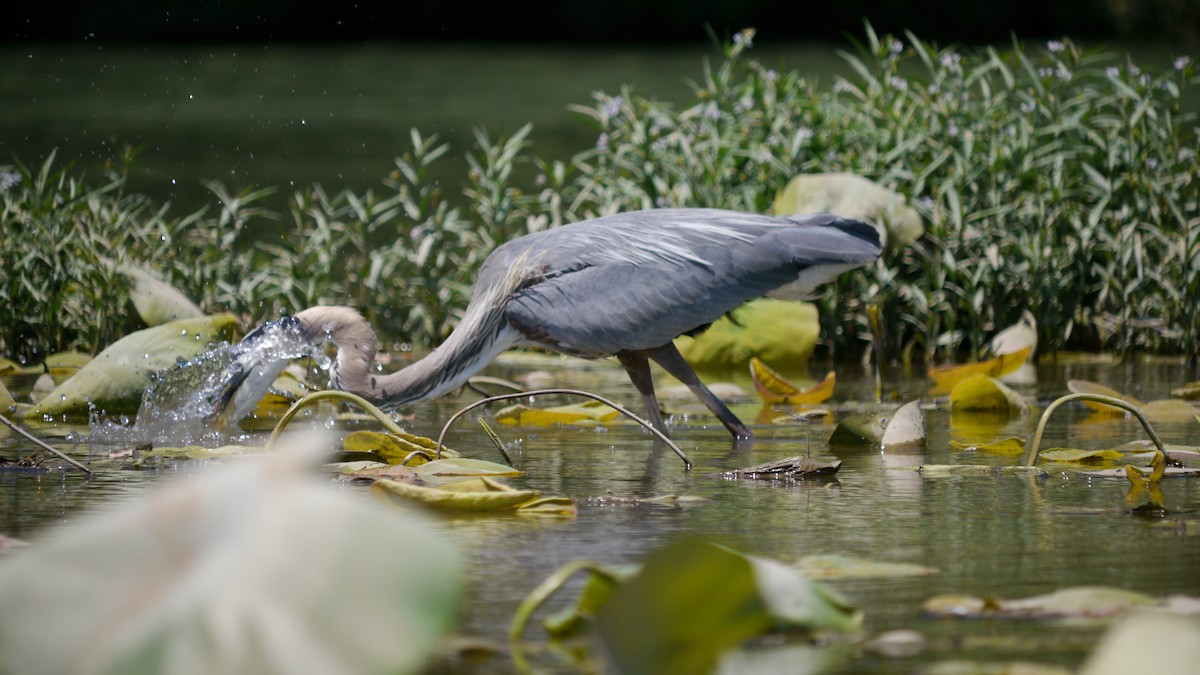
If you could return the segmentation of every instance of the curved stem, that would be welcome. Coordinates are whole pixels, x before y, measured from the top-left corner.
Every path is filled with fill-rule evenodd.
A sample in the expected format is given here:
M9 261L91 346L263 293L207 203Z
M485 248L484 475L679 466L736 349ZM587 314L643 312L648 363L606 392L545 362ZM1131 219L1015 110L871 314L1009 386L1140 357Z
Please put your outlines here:
M565 564L544 580L523 599L513 615L508 635L510 642L515 643L520 640L525 628L533 614L543 603L563 587L567 581L579 571L589 571L594 574L610 577L610 573L597 563L586 560L577 560Z
M580 390L570 389L542 389L518 393L497 395L479 400L458 411L445 423L438 437L436 448L438 458L440 458L444 437L450 427L461 417L474 408L490 403L505 400L541 395L559 394L580 396L598 401L613 408L622 414L634 420L647 429L679 456L684 463L686 471L692 469L692 464L684 452L665 435L650 423L616 403L601 396Z
M335 399L342 400L355 404L377 419L387 430L397 434L405 434L404 430L400 427L376 406L364 398L351 393L339 390L322 390L308 394L292 405L278 421L266 443L265 448L270 449L277 440L283 429L301 409L316 402L327 399Z
M1098 402L1125 410L1135 416L1141 424L1158 450L1167 456L1164 446L1159 437L1144 414L1137 406L1122 399L1093 393L1074 393L1059 398L1050 404L1043 413L1032 439L1027 445L1023 466L1034 467L1040 453L1042 439L1046 426L1051 415L1057 408L1066 403L1078 400Z

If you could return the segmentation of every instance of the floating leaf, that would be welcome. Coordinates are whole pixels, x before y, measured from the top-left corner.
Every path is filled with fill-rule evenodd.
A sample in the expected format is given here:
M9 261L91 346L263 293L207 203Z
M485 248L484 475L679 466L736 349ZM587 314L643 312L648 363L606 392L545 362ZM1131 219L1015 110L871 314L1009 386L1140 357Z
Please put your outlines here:
M236 327L235 317L227 315L182 320L132 333L111 345L80 369L78 373L54 389L33 408L25 413L26 418L58 417L63 416L86 417L93 408L110 413L136 411L146 388L151 384L153 375L158 371L175 365L178 359L189 359L205 351L210 342L230 340Z
M956 384L950 394L950 407L952 413L971 412L985 412L1019 414L1028 408L1023 398L1006 385L992 377L981 374L974 374L963 379Z
M1087 464L1108 464L1124 455L1119 451L1110 449L1102 450L1089 450L1062 448L1057 448L1040 451L1039 458L1048 462L1080 463Z
M812 631L857 629L862 616L834 591L775 561L740 554L729 549L695 539L685 539L651 553L635 577L619 585L596 614L595 626L617 673L701 673L713 671L722 651L777 628Z
M856 174L842 172L832 173L803 174L795 177L777 194L773 204L773 212L779 214L791 214L827 212L883 225L882 240L892 248L901 248L917 240L925 232L921 215L907 203L904 195Z
M756 390L766 403L776 403L789 405L820 404L832 396L836 383L836 374L832 371L828 372L824 379L806 390L801 390L756 358L750 358L750 372Z
M846 416L840 420L829 440L829 445L845 445L849 446L866 444L877 445L881 443L884 434L886 418L881 415L873 413L863 413Z
M732 318L726 316L719 319L701 334L693 338L683 337L677 339L676 344L682 355L696 368L702 370L731 370L745 367L752 357L791 367L798 367L807 362L818 340L820 329L819 315L815 305L809 303L762 298L750 302L733 311Z
M996 378L1006 375L1018 369L1026 362L1033 350L1032 346L1012 353L1003 354L987 361L941 366L929 369L926 374L935 381L935 386L931 393L936 395L950 392L959 382L973 375L984 375Z
M512 467L484 460L461 458L446 458L423 463L411 469L417 476L426 479L434 477L469 476L520 476L525 473Z
M130 265L121 267L121 272L130 280L130 298L139 316L147 326L156 326L180 319L203 317L203 313L198 306L177 289L143 268Z
M1185 401L1172 399L1150 401L1142 406L1142 411L1146 418L1155 423L1179 423L1190 422L1197 414L1197 408Z
M410 434L360 430L348 434L343 440L343 448L349 452L375 452L391 464L407 463L411 467L429 461L436 453L436 442L424 437ZM442 457L458 457L460 454L448 448L442 447Z
M0 384L0 414L10 418L16 407L16 403L11 394L1 381ZM8 427L0 427L6 429Z
M414 517L312 479L300 469L290 452L215 469L155 490L135 502L111 505L89 518L72 518L69 525L0 561L0 672L8 673L268 673L273 672L408 673L420 671L454 616L462 585L460 557L444 537Z
M1012 619L1078 617L1106 617L1118 615L1138 607L1151 607L1162 604L1159 600L1147 595L1124 589L1108 587L1073 587L1023 599L1011 600L954 595L941 595L930 599L923 605L926 612L938 616L972 618L1007 618Z
M1171 390L1171 395L1185 400L1200 401L1200 381L1187 383L1182 387ZM3 374L3 364L0 364L0 374Z
M924 448L926 436L924 415L920 405L920 401L915 400L908 403L899 408L888 423L884 431L881 441L884 451L889 452L905 452Z
M818 477L830 477L837 473L841 465L841 461L825 462L819 462L804 456L797 456L721 473L724 478L741 479L768 479Z
M1113 389L1095 382L1084 380L1072 379L1067 382L1068 389L1073 393L1085 393L1096 394L1124 400L1139 408L1143 406L1143 402L1135 398L1126 396ZM1084 400L1083 403L1090 408L1101 413L1123 416L1127 414L1125 410L1096 401Z
M1037 345L1037 323L1031 312L1025 310L1020 321L996 334L989 343L990 352L997 356L1018 353L1028 349L1029 353L1027 360L1032 357Z
M815 555L802 558L795 565L803 575L811 579L888 578L931 575L939 573L939 569L911 563L896 563L873 561L837 555Z
M372 491L390 500L405 503L418 502L437 510L467 512L519 511L529 508L532 513L549 513L574 515L574 510L566 508L567 498L546 498L557 500L549 503L536 491L515 489L486 477L479 477L445 484L435 488L413 485L385 479L376 481L372 486Z
M980 444L963 443L956 441L950 441L951 447L959 450L989 454L1012 456L1024 454L1024 440L1016 437L1010 437L1001 440Z
M570 637L577 634L593 620L596 613L607 601L619 584L633 577L641 567L634 565L622 566L591 566L587 568L590 573L577 599L573 604L545 617L542 621L543 626L549 635L560 639ZM544 592L548 593L558 588L546 588Z
M91 361L93 357L89 354L76 351L69 351L49 355L42 365L56 384L60 383L70 378Z
M496 412L494 416L497 421L503 424L525 426L537 426L542 427L555 425L601 423L610 421L619 416L620 412L598 401L588 401L583 403L565 405L546 408L531 408L521 404L507 407Z

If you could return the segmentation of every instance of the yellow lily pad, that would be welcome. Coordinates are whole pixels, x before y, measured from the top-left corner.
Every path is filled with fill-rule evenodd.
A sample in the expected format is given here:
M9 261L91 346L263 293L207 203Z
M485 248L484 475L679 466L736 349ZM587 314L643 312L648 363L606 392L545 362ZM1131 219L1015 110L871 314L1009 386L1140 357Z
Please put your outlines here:
M774 212L781 215L827 211L841 216L883 225L882 237L887 245L893 248L903 248L924 234L924 224L920 215L913 207L907 204L905 196L855 173L832 173L802 174L793 178L777 195L773 204Z
M723 317L698 336L677 338L676 345L687 361L699 370L731 370L745 367L752 357L789 367L799 367L807 362L818 340L820 328L818 309L810 303L763 298L749 302L733 312L733 318Z
M1040 451L1039 458L1048 462L1056 462L1090 464L1108 464L1124 456L1120 451L1111 449L1099 450L1090 450L1063 448L1056 448Z
M1152 400L1142 406L1142 411L1151 422L1158 423L1181 423L1191 421L1197 414L1197 408L1186 401L1175 399Z
M1200 401L1200 381L1187 383L1182 387L1171 390L1172 396L1186 400ZM3 374L3 365L0 363L0 374Z
M1139 408L1146 404L1136 398L1124 395L1114 389L1098 383L1086 380L1073 379L1067 381L1067 389L1073 393L1086 393L1102 395L1123 400ZM1114 415L1123 416L1127 414L1125 410L1099 402L1084 400L1084 404L1097 412Z
M1027 404L1016 392L993 377L977 373L964 378L956 384L950 394L950 407L952 413L969 412L985 412L1018 414L1026 410Z
M823 380L803 391L757 358L750 358L750 372L756 390L766 403L777 403L789 405L820 404L831 397L836 385L836 373L832 371L828 372Z
M1008 456L1016 456L1024 453L1024 440L1016 437L1011 437L1000 440L981 444L966 443L950 440L950 446L958 450Z
M935 367L927 371L928 377L934 380L935 386L931 393L935 395L950 392L957 384L965 379L974 375L985 375L995 378L1001 377L1013 372L1022 366L1033 352L1032 345L1014 352L1000 355L985 361L962 364L957 364Z
M348 434L343 440L343 449L348 452L374 452L392 464L406 463L410 466L416 466L429 461L424 455L433 457L436 451L436 442L430 439L412 434L383 432L360 430ZM443 446L442 451L443 457L458 457L459 453ZM425 453L415 455L414 452Z
M19 372L22 368L19 364L6 358L0 357L0 376L12 374Z
M484 477L479 477L447 484L437 487L424 487L387 479L376 480L370 488L375 494L389 501L409 504L416 502L437 510L465 512L490 512L514 510L521 504L537 499L541 495L536 491L515 489Z
M522 404L507 407L496 412L494 417L498 422L509 425L542 427L569 424L594 424L607 422L616 418L621 413L607 405L594 400L582 403L558 406L547 408L531 408Z

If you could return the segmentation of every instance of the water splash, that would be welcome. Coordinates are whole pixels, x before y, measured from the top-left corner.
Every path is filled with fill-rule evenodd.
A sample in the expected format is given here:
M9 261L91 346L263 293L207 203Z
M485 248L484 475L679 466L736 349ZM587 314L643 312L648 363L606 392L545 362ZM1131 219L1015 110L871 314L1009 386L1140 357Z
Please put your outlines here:
M196 357L159 372L144 395L134 425L126 426L111 422L92 422L92 440L101 442L167 445L194 444L212 446L230 442L239 432L237 423L251 412L290 361L297 358L310 357L324 370L330 366L330 359L319 346L314 345L298 321L292 317L284 318L264 324L236 344L223 343Z

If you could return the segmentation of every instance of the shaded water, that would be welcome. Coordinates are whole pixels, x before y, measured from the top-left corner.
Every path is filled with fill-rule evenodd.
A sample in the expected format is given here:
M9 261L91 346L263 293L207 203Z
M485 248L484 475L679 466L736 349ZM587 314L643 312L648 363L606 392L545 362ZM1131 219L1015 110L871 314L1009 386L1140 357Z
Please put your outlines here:
M927 411L928 443L924 457L889 457L872 448L830 450L826 442L833 425L822 422L754 426L761 439L749 450L732 450L726 431L689 398L665 399L674 416L676 438L697 467L689 473L671 452L654 449L645 431L626 422L591 428L523 429L493 424L526 475L512 484L574 498L580 506L577 519L510 517L447 517L439 520L445 533L460 544L470 562L470 591L461 615L460 634L500 639L522 597L558 566L581 557L609 564L637 561L648 551L683 534L703 535L742 551L791 562L805 555L827 553L933 566L942 571L934 576L834 583L865 611L867 632L912 627L931 637L931 648L916 658L888 660L851 647L759 646L742 655L756 671L802 672L811 663L821 672L905 671L950 658L1078 664L1092 646L1102 626L1076 623L935 620L924 616L921 603L936 594L957 593L1011 598L1080 585L1112 585L1156 595L1200 594L1194 567L1200 556L1200 486L1195 479L1165 480L1162 486L1171 515L1161 519L1137 518L1126 513L1126 480L1090 479L1050 469L1041 477L991 476L927 477L895 466L903 463L1009 465L1020 460L952 450L949 440L989 440L1030 433L1036 414L1015 422L967 424L940 408ZM0 532L22 536L70 518L85 504L129 497L161 474L205 472L204 462L164 464L158 471L103 470L89 480L76 474L0 475ZM1042 406L1063 393L1068 378L1094 379L1146 400L1168 397L1168 390L1198 376L1178 364L1135 363L1121 366L1039 366L1036 384L1018 388ZM1106 447L1145 437L1135 420L1096 417L1083 408L1068 408L1055 416L1045 446ZM835 481L733 481L714 476L717 472L799 454L844 462ZM565 359L536 365L579 386L627 403L636 399L619 366ZM835 402L836 414L897 407L850 403L871 400L870 379L855 366L841 366ZM416 407L413 431L434 437L446 418L474 395L468 394ZM472 420L453 428L447 444L473 456L500 461ZM621 498L684 494L709 500L681 507L620 504L598 498L610 493ZM902 402L920 396L929 384L918 375L889 376L889 395ZM1193 422L1155 426L1165 442L1198 444L1200 426ZM62 447L79 459L106 455L110 446L65 443ZM732 407L747 423L757 418L761 405L751 395ZM528 365L492 367L493 374L514 377L527 373ZM534 660L553 669L567 667L559 657L542 654ZM486 672L510 667L503 656L480 666ZM554 609L569 600L568 592L550 603ZM13 439L4 439L5 455L11 457Z

